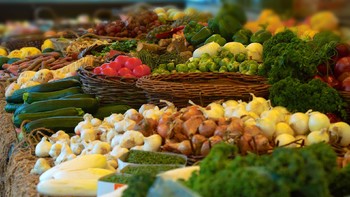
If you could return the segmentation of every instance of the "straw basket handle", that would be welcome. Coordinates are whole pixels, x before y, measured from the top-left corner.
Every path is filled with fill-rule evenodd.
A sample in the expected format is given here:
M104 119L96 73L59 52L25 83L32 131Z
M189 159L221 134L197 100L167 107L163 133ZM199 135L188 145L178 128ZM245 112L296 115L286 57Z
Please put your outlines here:
M59 20L59 18L52 8L48 7L39 7L35 9L34 14L34 19L37 21L41 20L40 19L40 14L44 12L46 12L50 14L52 18L53 21L58 22Z

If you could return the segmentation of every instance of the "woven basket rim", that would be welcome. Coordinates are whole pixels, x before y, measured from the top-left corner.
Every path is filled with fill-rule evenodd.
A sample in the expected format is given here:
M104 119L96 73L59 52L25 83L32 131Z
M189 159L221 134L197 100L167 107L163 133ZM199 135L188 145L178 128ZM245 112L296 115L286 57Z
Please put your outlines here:
M78 73L84 77L87 77L97 82L98 81L110 83L121 83L133 85L137 83L138 78L127 78L119 76L108 76L100 74L96 74L92 72L91 71L92 67L89 67L83 68L82 67L78 69Z

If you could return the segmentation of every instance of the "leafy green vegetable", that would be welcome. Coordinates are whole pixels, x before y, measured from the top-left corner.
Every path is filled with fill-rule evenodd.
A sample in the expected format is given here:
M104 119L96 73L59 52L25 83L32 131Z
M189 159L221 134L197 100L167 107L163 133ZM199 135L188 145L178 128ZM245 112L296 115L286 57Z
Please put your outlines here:
M288 77L281 80L271 86L269 98L273 106L283 106L287 108L291 113L298 112L305 112L311 109L314 111L319 111L323 113L334 113L340 115L344 118L346 118L346 113L344 109L346 105L343 101L338 92L334 89L330 87L319 79L314 79L307 83L303 83L299 80Z
M155 174L149 173L140 173L142 174L138 174L131 177L128 184L128 188L123 192L122 197L143 197L147 196L147 193L149 189L153 184L156 179L156 178Z
M170 170L177 168L183 167L184 166L176 165L144 165L140 166L129 166L125 167L122 171L124 173L136 175L137 174L142 174L147 172L148 173L153 174L157 175L156 174Z
M310 81L317 71L317 67L320 63L324 63L331 59L331 58L335 53L335 47L337 43L334 38L332 39L327 39L325 35L319 35L318 38L311 41L300 40L292 31L288 30L277 34L270 39L264 42L263 58L264 62L264 69L261 73L268 77L269 81L271 84L275 83L284 78L289 77L296 78L304 82Z
M101 181L116 183L127 184L132 176L128 174L121 173L119 174L114 174L107 176L100 180L103 180Z
M112 44L105 47L101 52L93 51L92 52L93 55L99 56L103 56L111 50L115 50L124 52L128 52L136 49L137 45L137 41L135 40L126 40L124 41L117 41L113 43Z
M186 164L186 160L184 158L177 155L167 154L154 152L148 151L135 150L131 150L126 160L128 162L138 164L178 164L182 165Z
M343 170L338 170L336 162L336 154L330 145L325 143L314 144L307 147L298 149L282 148L275 149L272 154L262 156L254 154L249 154L246 156L239 156L235 153L236 147L231 145L222 143L214 146L210 153L200 164L200 171L192 174L189 180L184 182L185 185L197 192L204 197L211 196L234 197L257 196L255 197L272 196L315 196L327 197L336 194L340 196L348 195L350 191L347 188L350 178L348 174L350 167ZM329 189L332 185L336 186L339 190L335 191ZM338 183L334 183L337 182L344 182L347 184ZM341 180L336 178L343 178Z

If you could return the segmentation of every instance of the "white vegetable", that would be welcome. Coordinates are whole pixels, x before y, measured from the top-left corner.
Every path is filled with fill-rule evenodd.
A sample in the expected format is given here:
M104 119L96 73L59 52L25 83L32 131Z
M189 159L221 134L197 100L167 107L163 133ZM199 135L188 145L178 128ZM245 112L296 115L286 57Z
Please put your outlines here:
M72 150L72 152L76 155L80 155L80 154L84 148L83 143L82 145L80 136L76 135L76 136L71 137L70 142L70 146Z
M294 136L294 132L292 128L286 123L284 122L279 122L278 124L277 122L275 129L275 134L273 135L278 136L284 133L289 134L293 136Z
M111 147L109 143L105 142L101 142L101 141L97 143L93 146L93 147L90 154L106 154L111 151Z
M75 153L74 155L70 147L66 144L62 146L61 152L60 154L55 161L55 165L57 165L63 162L76 158L76 157Z
M226 102L222 103L222 106L226 109L228 107L236 107L238 104L238 102L234 100L227 100Z
M138 112L143 115L146 110L158 108L158 107L153 104L144 104L139 108Z
M309 121L308 123L309 129L311 132L315 131L319 131L323 129L328 129L330 125L330 121L328 117L324 114L319 112L313 112L311 113L310 114Z
M125 125L124 123L123 131L132 130L133 130L136 124L137 123L133 120L124 118L126 119L124 119L125 121Z
M250 93L250 94L253 98L246 106L246 110L249 112L253 112L259 115L264 111L268 110L269 108L268 102L263 98L261 97L256 97L254 94Z
M48 140L47 142L47 137L43 137L40 142L36 145L35 150L35 155L38 157L48 157L49 155L50 150L52 146L52 145Z
M40 175L52 167L50 165L48 162L48 161L43 158L39 158L36 162L33 169L32 169L30 173L32 174L36 174Z
M244 122L244 126L246 127L247 126L256 125L256 122L254 118L249 118L245 121Z
M122 134L118 134L114 136L111 142L111 146L114 147L120 144L121 140L123 137L123 135Z
M260 128L263 134L271 140L273 135L274 135L275 131L275 126L276 126L275 122L274 122L267 118L258 118L260 119L256 119L256 126Z
M332 135L333 133L336 134L339 138L339 144L342 146L348 146L350 143L350 128L349 124L348 124L344 122L338 122L330 125L329 130L331 133Z
M124 132L124 128L126 123L126 120L122 119L124 120L119 121L114 123L114 128L117 133L123 133Z
M323 130L316 131L312 131L312 132L308 134L306 142L306 145L311 145L311 144L323 142L328 143L329 141L329 135L327 131L327 129L321 129Z
M262 62L262 60L263 46L259 43L253 43L249 44L246 48L247 52L247 56L249 60L254 60L258 62Z
M218 119L224 117L225 113L223 106L220 103L214 102L211 103L205 108L198 105L197 105L190 100L189 103L195 106L198 106L198 109L203 113L206 118Z
M124 118L123 114L114 114L116 113L112 114L108 117L104 119L104 122L106 122L113 126L115 123L120 121L124 119Z
M231 53L235 55L239 53L243 53L246 54L247 52L247 50L243 44L239 42L229 42L225 44L222 48L227 50L231 52Z
M92 118L94 119L90 119L92 120L90 121L93 127L97 127L101 125L102 123L102 121L97 118Z
M15 82L11 83L6 89L5 93L5 97L8 97L12 95L14 91L18 90L19 88L20 90L20 85Z
M80 131L81 133L81 139L86 142L92 141L96 140L97 136L97 135L96 131L92 128L90 129L85 129Z
M221 48L221 47L218 43L214 42L210 42L210 43L204 45L196 49L193 53L193 57L196 58L200 58L202 55L206 53L210 55L211 56L216 56L220 50Z
M124 114L124 118L128 119L132 119L133 121L133 117L137 115L140 115L138 111L132 108L133 109L128 109Z
M81 134L81 131L87 129L92 129L93 127L93 126L90 121L88 121L84 120L84 121L78 123L78 124L75 128L74 130L77 135Z
M144 118L152 118L154 120L159 120L160 116L165 112L161 111L157 106L155 108L151 109L145 110L142 115L143 115Z
M120 141L120 147L125 148L131 148L135 146L143 145L144 141L144 136L140 132L132 130L129 130L124 133Z
M107 133L106 139L106 143L107 142L111 144L112 140L114 137L115 136L118 134L115 129L109 129Z
M69 135L62 130L60 130L58 131L49 138L50 142L53 144L59 141L61 141L65 143L69 144L70 140L70 139Z
M97 192L97 186L98 180L94 179L82 179L77 178L73 179L53 179L42 181L37 185L37 190L40 194L44 195L53 196L96 196Z
M298 135L307 134L309 130L308 121L309 123L309 115L307 113L303 113L297 112L290 116L289 123L291 127L295 132Z
M53 178L53 175L59 171L66 170L71 171L75 170L79 170L91 168L105 168L107 164L107 160L105 156L98 154L91 154L93 155L88 155L80 156L74 159L67 161L55 166L44 173L39 177L40 181L48 180Z
M61 143L56 143L52 145L50 151L49 150L49 155L55 160L60 154L61 153L62 145Z
M296 147L301 147L300 143L301 145L302 143L305 144L307 139L307 136L305 135L298 135L294 137L296 138L295 139L299 141L297 141L298 145L297 143Z
M116 159L117 159L124 154L130 151L126 148L122 148L119 146L115 146L111 152L110 153L111 157L112 156Z
M96 180L106 175L114 173L115 172L110 170L99 168L90 168L86 169L76 170L71 171L61 170L63 171L59 171L53 175L54 179L77 179L75 178L84 179L94 179Z
M148 137L145 137L144 140L143 150L146 151L158 151L158 150L160 147L162 143L162 138L161 136L157 134L154 134Z
M275 140L275 143L279 145L277 146L282 146L292 148L292 147L296 147L296 143L292 143L291 142L295 141L295 137L292 135L285 133L282 134L277 136ZM289 144L290 142L291 144ZM288 144L290 145L287 145Z
M281 122L285 120L285 115L278 110L274 110L274 108L271 109L266 111L263 111L260 116L262 118L266 118L275 123Z

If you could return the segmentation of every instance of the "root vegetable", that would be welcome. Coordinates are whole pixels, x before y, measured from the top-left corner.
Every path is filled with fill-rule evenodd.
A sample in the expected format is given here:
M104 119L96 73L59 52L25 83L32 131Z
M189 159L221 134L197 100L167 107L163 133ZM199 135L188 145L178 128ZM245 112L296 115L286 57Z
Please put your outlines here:
M260 128L263 134L269 138L269 140L271 140L273 135L274 135L276 124L275 126L275 122L267 118L261 118L256 120L256 126Z
M125 132L120 140L120 147L125 148L131 148L135 146L143 145L144 141L144 137L140 132L132 130L130 130Z
M143 150L146 151L158 151L158 150L160 147L162 143L162 137L160 135L156 134L152 135L148 137L145 137L144 140Z
M328 143L330 139L330 137L327 131L327 129L323 129L319 131L312 131L312 132L308 134L306 142L306 145L309 145L322 142Z
M140 122L135 125L134 129L141 132L145 137L147 137L151 135L156 132L157 127L158 123L157 120L155 120L151 118L145 118L140 121Z
M275 144L279 145L277 146L282 146L292 148L296 147L296 143L290 143L296 140L294 136L286 133L284 133L279 135L278 135L275 140ZM288 144L290 145L287 145Z
M212 137L207 140L208 141L203 142L201 149L201 155L204 156L208 155L211 149L214 145L219 143L223 141L223 139L219 136L212 136Z
M50 150L49 153L49 154L54 160L60 155L62 147L62 144L58 143L56 143L52 145Z
M172 123L170 120L169 122L163 123L158 124L157 128L157 132L161 137L165 138L169 138L171 136L172 132L172 127L173 129Z
M51 167L48 162L48 161L43 158L39 158L36 162L33 168L30 173L33 174L41 175L43 173L51 168Z
M200 115L204 115L203 114L199 109L197 106L192 106L185 108L185 112L184 110L182 117L180 118L185 121L189 119L194 116Z
M329 130L332 133L330 134L335 134L340 138L338 138L339 140L338 141L341 146L348 146L350 143L350 128L349 124L348 124L344 122L338 122L330 125Z
M213 136L215 130L217 126L214 120L210 119L203 121L198 128L199 134L200 134L206 137L210 137Z
M62 147L60 155L56 158L55 163L55 165L57 165L61 163L75 158L76 157L75 153L74 155L71 149L68 145L69 144L66 144Z
M189 137L197 133L197 131L199 127L205 119L203 116L204 115L196 115L198 116L194 116L187 120L183 123L183 129L186 136Z
M306 113L302 113L298 112L293 114L292 114L289 120L289 123L291 127L295 132L298 136L299 135L307 134L309 130L308 121L309 123L309 115Z
M277 136L281 134L286 133L294 136L294 132L292 128L290 128L290 127L287 123L283 122L278 122L280 123L277 123L275 127L275 131L274 135Z
M214 132L215 137L216 136L219 136L223 138L227 136L228 132L227 129L228 125L220 125L218 126L217 126Z
M35 155L38 157L45 157L49 156L50 148L51 150L52 145L48 140L47 142L47 137L43 137L40 142L36 145L35 150Z
M243 122L240 118L232 117L231 119L230 117L230 122L228 126L227 127L227 131L230 133L235 133L239 132L239 133L243 132L243 127L244 123Z
M193 145L195 150L195 155L196 155L200 154L201 148L204 142L208 140L207 138L202 135L198 134L195 134L191 139Z
M191 145L191 142L189 140L185 140L179 143L175 143L170 141L167 141L163 147L164 150L171 151L175 151L179 153L181 153L187 155L191 155L193 153Z
M309 121L308 124L310 132L317 131L324 129L328 129L328 128L330 125L330 121L328 117L326 115L319 112L312 112L309 117Z

